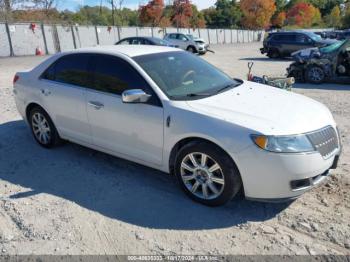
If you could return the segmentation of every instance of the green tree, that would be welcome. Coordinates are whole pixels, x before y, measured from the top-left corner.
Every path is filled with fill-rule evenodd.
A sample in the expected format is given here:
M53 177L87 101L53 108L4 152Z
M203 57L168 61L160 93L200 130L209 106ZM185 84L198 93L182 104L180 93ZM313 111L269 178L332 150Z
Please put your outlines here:
M327 26L337 28L341 26L341 11L339 6L336 6L332 9L331 13L326 16L325 19Z
M242 13L238 3L234 0L217 0L216 5L215 3L215 8L213 7L203 10L202 12L206 21L207 26L212 27L231 28L239 26L242 17Z

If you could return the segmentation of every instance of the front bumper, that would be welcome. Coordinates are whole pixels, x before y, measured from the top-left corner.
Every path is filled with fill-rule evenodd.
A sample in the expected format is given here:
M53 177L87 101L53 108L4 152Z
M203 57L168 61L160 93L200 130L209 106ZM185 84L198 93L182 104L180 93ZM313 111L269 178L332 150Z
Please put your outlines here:
M320 153L316 152L299 154L284 154L268 152L260 149L253 145L247 149L238 156L237 162L243 183L245 195L247 199L269 202L280 202L295 199L307 191L320 184L327 178L331 169L336 169L341 150L340 149L332 156L327 159L323 158Z

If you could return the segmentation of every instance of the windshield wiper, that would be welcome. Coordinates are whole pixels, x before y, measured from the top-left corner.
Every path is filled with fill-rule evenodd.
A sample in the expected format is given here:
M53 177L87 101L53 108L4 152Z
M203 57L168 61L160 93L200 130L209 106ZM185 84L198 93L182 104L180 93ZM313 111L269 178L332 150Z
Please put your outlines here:
M230 89L238 86L242 84L240 83L234 83L227 85L220 89L214 92L216 93L220 93L227 89Z
M189 93L191 94L186 94L187 97L191 97L204 96L209 96L212 94L208 93Z

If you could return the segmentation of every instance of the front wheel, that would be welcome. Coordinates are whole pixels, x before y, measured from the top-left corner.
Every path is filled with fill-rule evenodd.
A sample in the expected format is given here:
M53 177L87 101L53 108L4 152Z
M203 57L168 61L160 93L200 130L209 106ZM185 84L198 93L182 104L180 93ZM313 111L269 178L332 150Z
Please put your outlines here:
M194 47L190 46L187 48L188 53L189 52L192 53L196 53L196 49Z
M211 144L203 142L194 142L196 143L191 143L181 148L176 157L175 172L178 180L182 188L189 197L196 201L209 206L217 206L225 204L229 201L240 191L242 184L241 178L237 168L229 156L219 148Z
M326 77L324 70L321 67L314 65L308 67L305 73L305 77L308 82L315 84L320 84L324 82Z

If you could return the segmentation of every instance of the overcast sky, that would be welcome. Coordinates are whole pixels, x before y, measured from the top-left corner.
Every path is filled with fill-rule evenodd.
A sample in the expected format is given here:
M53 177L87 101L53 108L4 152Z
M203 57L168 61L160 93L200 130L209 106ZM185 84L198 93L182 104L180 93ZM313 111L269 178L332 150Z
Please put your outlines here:
M58 6L59 9L67 9L74 10L80 5L89 5L93 6L95 5L99 5L101 0L58 0L59 3ZM196 4L200 10L203 9L213 6L216 1L217 0L192 0L192 3ZM133 9L137 9L140 4L144 4L148 2L147 0L124 0L124 6ZM106 0L102 0L106 5L107 1Z

